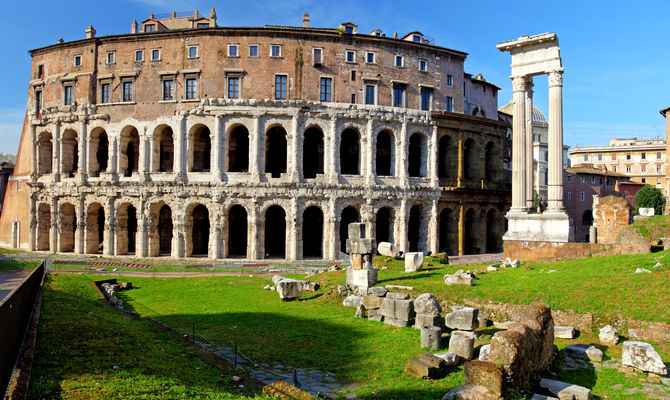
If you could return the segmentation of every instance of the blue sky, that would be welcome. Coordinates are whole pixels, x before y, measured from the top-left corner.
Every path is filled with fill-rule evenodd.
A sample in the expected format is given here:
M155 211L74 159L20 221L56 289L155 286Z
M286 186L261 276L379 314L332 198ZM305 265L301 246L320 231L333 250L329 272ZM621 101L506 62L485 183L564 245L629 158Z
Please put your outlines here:
M335 27L341 22L352 20L363 33L379 27L389 36L396 32L401 35L413 30L419 30L439 45L467 52L466 71L473 74L482 73L486 79L501 87L499 107L511 99L510 56L497 50L495 46L498 42L545 32L557 32L564 66L564 142L571 146L606 144L610 137L646 137L665 136L664 120L657 111L670 105L670 1L513 1L485 0L474 2L444 0L416 2L347 0L329 1L294 0L198 1L139 0L37 1L5 1L0 18L5 59L0 64L0 80L4 95L0 99L0 151L16 153L26 106L30 61L27 50L55 43L61 37L67 41L83 38L85 27L93 24L98 36L129 32L132 19L143 20L148 14L198 9L205 14L215 5L219 26L300 25L303 12L309 11L312 26ZM535 77L535 104L546 113L547 105L546 77Z

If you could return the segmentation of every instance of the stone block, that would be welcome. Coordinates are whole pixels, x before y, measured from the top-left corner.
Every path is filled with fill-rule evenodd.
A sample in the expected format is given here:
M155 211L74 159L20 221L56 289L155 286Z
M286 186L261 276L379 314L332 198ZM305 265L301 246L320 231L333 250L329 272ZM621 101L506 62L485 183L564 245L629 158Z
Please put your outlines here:
M377 269L355 269L349 266L346 271L346 282L350 287L354 287L360 289L364 289L367 294L367 289L373 286L377 283Z
M303 282L303 290L306 291L311 291L313 292L319 289L320 288L320 284L315 282Z
M444 395L440 400L499 400L499 397L489 392L488 388L480 385L461 385Z
M667 375L667 369L661 358L652 345L644 342L632 341L627 341L623 343L622 354L622 365L633 367L641 371L654 373L660 375Z
M348 239L353 240L357 240L363 238L365 238L365 223L350 223L347 228L348 235Z
M438 350L441 345L441 337L442 331L440 327L432 326L425 326L421 328L421 347L430 350Z
M349 257L350 257L351 268L356 269L354 270L359 270L363 269L363 255L361 254L352 253Z
M562 400L590 400L590 389L581 386L554 380L546 379L543 378L540 382L540 387Z
M474 284L474 278L467 276L445 275L444 277L444 281L446 285L453 286L473 286Z
M378 297L385 297L388 292L388 290L386 288L378 286L374 287L372 287L368 289L368 294L370 294L374 295Z
M576 336L577 331L574 327L570 326L555 326L554 329L554 338L570 339L574 339Z
M414 358L410 358L405 366L405 372L414 377L420 379L431 379L436 378L440 373L440 369L432 367L427 363L418 359Z
M651 207L647 208L642 207L638 209L639 211L639 215L646 217L653 216L655 215L655 209Z
M439 315L442 311L442 308L436 298L432 295L428 293L424 293L417 297L414 301L414 309L417 314Z
M303 289L302 285L302 281L292 279L288 279L284 278L286 279L279 280L276 285L277 291L281 300L288 301L293 300L298 298L302 296Z
M409 294L400 292L389 292L386 294L386 298L396 300L405 300L410 298Z
M405 254L405 272L415 272L420 270L423 264L423 252L409 252Z
M599 339L602 344L613 345L617 345L619 342L619 334L615 327L614 329L611 325L607 325L599 330Z
M364 305L359 305L356 310L355 317L356 318L365 318L366 313L366 309Z
M479 351L479 355L478 359L481 361L489 361L490 359L490 350L491 344L482 345Z
M452 352L445 352L441 353L437 353L433 354L435 357L438 357L445 361L446 365L449 366L454 366L458 364L459 362L459 357L456 353Z
M475 330L479 325L478 316L479 310L476 308L470 308L461 308L454 311L445 315L445 326L451 329L471 331Z
M464 369L465 373L465 380L467 385L479 385L487 388L490 393L495 395L498 397L502 396L502 392L504 383L504 369L500 366L490 362L482 361L470 361L465 363Z
M363 304L363 302L364 298L362 296L350 295L343 300L343 304L345 307L352 308L357 308L358 306Z
M380 310L378 309L374 309L376 310L369 310L367 311L368 319L374 321L383 321L383 315L382 315Z
M375 250L375 239L370 238L354 239L347 239L346 244L346 249L348 254L372 254Z
M380 308L384 300L384 297L380 297L373 295L368 295L364 297L363 304L367 310L378 309Z
M602 351L598 349L594 346L589 344L572 344L566 346L564 350L565 355L571 358L575 359L579 359L587 361L594 361L601 362L603 359L603 355Z
M420 314L416 314L414 327L417 329L420 329L425 326L429 326L442 327L442 318L438 315Z
M385 324L397 327L408 327L409 325L409 321L401 319L392 318L384 316L383 320Z
M478 326L479 328L483 328L488 327L490 322L483 314L479 314L477 318L478 322Z
M377 247L377 250L380 255L391 257L396 257L397 253L393 244L389 242L380 242Z
M453 331L450 338L449 343L449 351L457 354L461 358L467 360L472 360L474 353L474 345L475 337L474 333L470 332L462 331Z
M499 270L500 268L499 264L492 264L487 267L487 271L492 272Z

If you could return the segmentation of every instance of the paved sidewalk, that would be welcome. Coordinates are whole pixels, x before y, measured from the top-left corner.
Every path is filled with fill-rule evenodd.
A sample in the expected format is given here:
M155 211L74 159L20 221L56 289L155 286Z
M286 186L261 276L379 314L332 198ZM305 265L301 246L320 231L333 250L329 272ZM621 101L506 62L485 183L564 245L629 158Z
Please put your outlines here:
M27 277L32 270L18 271L20 270L10 270L8 271L0 271L0 303L4 300L7 295Z

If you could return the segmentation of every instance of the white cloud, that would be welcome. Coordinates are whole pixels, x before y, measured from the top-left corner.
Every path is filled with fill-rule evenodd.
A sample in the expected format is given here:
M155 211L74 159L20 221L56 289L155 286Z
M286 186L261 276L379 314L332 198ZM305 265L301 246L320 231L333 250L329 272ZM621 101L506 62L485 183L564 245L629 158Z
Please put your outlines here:
M20 109L8 108L0 107L0 152L16 154L18 150L19 143L25 115L25 109Z

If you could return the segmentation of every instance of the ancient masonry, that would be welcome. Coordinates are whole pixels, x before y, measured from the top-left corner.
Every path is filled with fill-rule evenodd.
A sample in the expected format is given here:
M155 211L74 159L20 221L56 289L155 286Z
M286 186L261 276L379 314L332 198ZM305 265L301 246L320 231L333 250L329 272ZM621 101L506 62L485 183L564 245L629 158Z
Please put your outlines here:
M504 215L509 207L509 184L503 181L503 157L508 125L497 120L497 86L463 73L465 53L433 45L416 31L402 38L385 37L378 29L369 34L358 33L356 24L345 23L336 29L310 27L307 14L301 27L218 28L213 8L210 17L173 15L132 24L132 33L97 38L91 26L84 39L31 50L32 67L26 116L15 172L10 179L0 222L0 243L31 250L116 255L228 258L335 259L344 251L348 223L365 222L366 237L394 244L398 250L466 254L501 251ZM479 103L476 116L465 114L464 104Z

